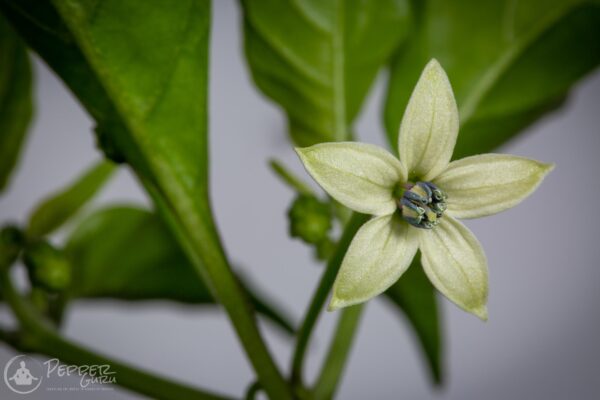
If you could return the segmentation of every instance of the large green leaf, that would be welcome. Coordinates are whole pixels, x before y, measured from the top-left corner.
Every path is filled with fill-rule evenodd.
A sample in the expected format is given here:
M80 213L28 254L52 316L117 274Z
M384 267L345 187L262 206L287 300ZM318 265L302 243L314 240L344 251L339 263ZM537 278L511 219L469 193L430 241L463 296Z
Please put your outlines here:
M438 306L435 290L421 267L419 257L415 258L410 267L396 283L385 292L386 298L393 304L393 309L401 312L407 319L414 330L415 335L421 345L425 356L428 362L433 381L438 384L442 382L443 377L441 348L442 348Z
M489 151L505 142L543 114L558 105L575 82L598 65L600 59L600 3L582 0L569 0L489 1L471 0L459 1L430 0L419 3L416 23L407 47L398 52L392 65L385 115L386 128L392 148L396 148L398 129L409 96L423 67L430 58L437 58L447 72L456 95L461 119L461 128L454 157L459 158L467 155Z
M30 63L24 44L8 24L4 18L0 17L0 192L6 188L10 175L18 160L21 147L24 141L33 112L32 97L32 75Z
M260 89L282 107L288 115L290 133L296 144L304 146L325 141L348 140L350 136L350 124L357 114L377 72L407 33L408 5L406 0L387 0L373 1L351 0L299 0L291 1L269 0L243 0L244 15L245 49L248 63L254 80Z
M227 311L234 326L266 392L273 397L288 398L290 394L287 385L275 365L258 330L251 305L231 269L222 248L211 212L208 193L207 95L210 0L163 0L141 1L106 0L0 0L0 8L27 41L67 84L97 122L98 143L112 160L126 161L132 167L161 212L209 289Z
M131 301L154 300L170 300L183 303L216 305L213 297L204 283L198 279L193 267L168 229L157 215L139 208L121 206L100 210L86 218L71 235L66 246L66 252L74 269L73 283L70 295L75 298L127 300ZM289 319L274 307L269 305L245 284L256 309L287 332L292 333L293 329Z
M102 161L91 168L75 181L62 190L52 195L40 203L31 215L27 232L29 237L40 237L51 233L60 227L81 209L96 193L106 182L115 170L114 164L106 161Z

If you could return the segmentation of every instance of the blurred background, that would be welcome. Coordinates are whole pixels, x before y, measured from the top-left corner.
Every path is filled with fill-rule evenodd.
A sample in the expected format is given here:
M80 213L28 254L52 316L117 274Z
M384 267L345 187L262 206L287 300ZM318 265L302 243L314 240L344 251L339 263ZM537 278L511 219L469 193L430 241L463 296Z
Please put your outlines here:
M600 302L600 248L596 243L600 233L600 214L594 210L600 191L598 182L600 139L600 74L595 72L578 85L563 108L541 120L500 151L554 163L558 165L535 194L518 207L491 218L466 222L482 243L489 259L490 277L489 322L483 323L442 299L446 377L444 387L434 388L408 325L380 299L369 302L337 397L344 399L584 399L597 399L600 392L600 314L596 308ZM280 110L255 90L243 59L239 7L233 0L218 0L213 5L210 86L211 190L217 221L230 257L254 283L299 321L320 276L321 268L313 260L310 248L288 237L286 212L294 194L277 180L267 166L267 159L275 156L305 176L286 138L286 123ZM100 352L190 384L196 384L239 397L254 377L225 315L217 311L157 302L134 305L116 302L72 306L65 322L65 335ZM38 60L35 64L36 86L36 116L28 143L8 193L0 198L0 221L24 222L30 210L42 197L68 183L101 157L95 148L91 119L49 69ZM386 146L380 112L385 80L383 75L374 87L355 127L360 141ZM122 169L94 202L94 206L107 203L150 204L130 172ZM309 379L315 377L338 315L326 312L321 319L309 353ZM293 342L271 326L263 323L269 343L281 367L288 368ZM29 398L47 399L90 398L137 398L130 393L117 388L108 392L70 393L32 393ZM0 345L0 365L17 354L4 345ZM0 398L18 398L4 386L0 385ZM10 315L2 309L1 321L10 321Z

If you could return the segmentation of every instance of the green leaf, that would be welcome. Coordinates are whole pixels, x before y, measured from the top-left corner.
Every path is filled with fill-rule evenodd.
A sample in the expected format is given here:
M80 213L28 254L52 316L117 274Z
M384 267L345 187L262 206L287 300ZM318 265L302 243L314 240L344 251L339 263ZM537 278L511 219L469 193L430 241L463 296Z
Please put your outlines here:
M33 112L32 95L32 73L29 58L25 47L21 40L12 29L4 18L0 17L0 193L7 187L10 175L18 161L21 147L24 142Z
M100 210L86 218L69 237L66 249L66 253L74 267L73 283L70 295L75 298L100 299L114 299L132 301L157 300L169 300L182 303L212 305L216 305L214 298L204 283L198 279L193 267L166 226L157 215L139 208L120 206ZM293 333L293 328L287 316L245 286L252 299L255 308L286 332Z
M421 267L419 255L417 256L402 277L384 293L393 306L393 309L401 313L413 327L416 338L419 342L429 365L432 378L435 383L440 384L443 379L441 347L441 329L436 295L435 290Z
M578 80L597 66L600 60L600 4L582 0L535 0L524 2L508 0L490 2L473 0L452 2L441 0L430 0L419 5L417 21L408 46L396 55L392 68L385 113L385 119L388 136L394 148L400 120L421 68L432 58L436 58L446 70L452 84L459 108L461 126L454 158L490 151L508 140L545 113L555 108Z
M284 109L288 117L290 134L297 145L306 146L321 142L347 140L351 137L350 126L360 109L363 101L378 71L406 35L408 18L408 3L404 0L361 1L357 0L300 0L291 2L276 0L243 0L246 57L255 82L260 89Z
M67 84L97 122L98 144L110 159L128 162L154 201L206 285L227 311L263 387L272 398L287 398L291 396L288 386L269 354L253 315L252 308L229 264L219 239L210 207L208 192L208 152L207 113L208 53L210 18L210 0L168 0L140 1L104 0L95 1L73 0L40 1L36 0L0 0L0 8L27 41Z
M41 237L50 234L59 228L80 210L103 186L107 181L115 170L115 165L109 162L102 161L91 168L70 185L42 201L33 212L30 218L27 233L29 237Z

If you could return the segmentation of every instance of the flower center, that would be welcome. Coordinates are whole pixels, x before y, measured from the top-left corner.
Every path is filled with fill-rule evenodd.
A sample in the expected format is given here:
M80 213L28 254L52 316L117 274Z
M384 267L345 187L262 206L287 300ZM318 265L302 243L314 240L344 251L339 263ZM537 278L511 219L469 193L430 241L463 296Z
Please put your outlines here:
M431 229L439 224L440 219L447 207L446 201L447 197L446 193L430 182L418 182L415 184L409 183L402 188L401 195L397 200L398 207L404 220L415 227L425 229Z

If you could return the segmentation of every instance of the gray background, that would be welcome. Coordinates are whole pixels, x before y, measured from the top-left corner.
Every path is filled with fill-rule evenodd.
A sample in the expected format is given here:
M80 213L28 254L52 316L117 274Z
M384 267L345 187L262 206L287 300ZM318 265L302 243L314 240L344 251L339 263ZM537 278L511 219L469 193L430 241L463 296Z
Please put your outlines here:
M519 207L496 216L467 222L484 246L490 263L490 320L485 324L442 299L447 384L442 390L433 390L408 326L380 300L370 301L339 393L342 399L380 398L385 399L596 399L600 388L599 303L600 214L596 211L600 190L598 182L600 138L597 131L600 121L598 110L600 74L596 73L579 84L565 108L539 122L502 151L558 164L539 190ZM240 264L259 286L264 288L299 321L321 272L302 243L287 238L285 213L293 194L268 171L266 159L275 155L301 174L301 167L285 139L285 122L281 112L254 89L242 58L238 8L233 1L215 1L211 56L211 185L217 220L231 259ZM74 306L65 324L66 335L96 350L177 379L239 396L253 376L227 320L222 314L162 304L143 306L105 304ZM29 211L41 197L70 181L99 157L90 130L92 123L80 106L46 67L38 62L35 67L37 78L37 113L33 130L9 192L0 199L0 221L14 220L24 222ZM382 78L371 95L356 126L361 141L384 145L379 111L384 82ZM149 203L128 171L122 170L100 195L95 204L122 202ZM321 320L309 356L309 377L315 376L337 316L327 312ZM270 346L281 366L288 369L291 343L269 326L264 326ZM69 394L36 393L28 398L133 398L129 393L118 389L110 392ZM0 368L15 352L0 346ZM14 397L0 382L0 398ZM11 319L5 311L1 316L5 322Z

